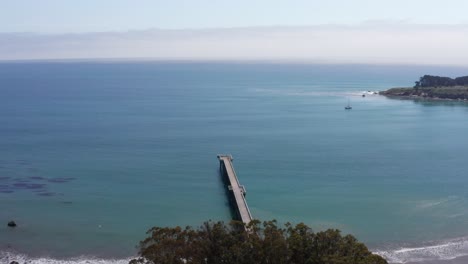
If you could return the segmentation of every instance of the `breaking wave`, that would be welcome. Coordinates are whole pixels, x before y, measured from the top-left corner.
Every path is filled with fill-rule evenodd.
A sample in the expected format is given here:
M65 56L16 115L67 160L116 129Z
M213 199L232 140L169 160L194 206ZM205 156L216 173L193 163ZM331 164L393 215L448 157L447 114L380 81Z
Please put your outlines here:
M42 257L30 257L26 255L2 251L0 251L0 263L5 263L7 264L15 261L21 264L25 263L30 264L128 264L132 258L124 259L105 259L89 257L80 257L68 259L58 259Z
M415 262L434 261L438 261L449 260L464 256L468 256L468 237L460 238L442 241L436 244L429 245L421 247L404 247L396 249L390 250L379 250L373 252L385 258L386 258L389 263L402 263Z
M454 259L459 257L468 256L468 237L463 237L449 240L441 241L437 243L429 243L425 246L415 247L404 247L380 249L374 250L373 252L385 258L390 263L400 263L398 264L434 261L442 261ZM0 263L11 263L12 261L16 261L21 264L25 263L28 264L128 264L132 257L121 259L107 259L85 256L67 259L60 259L44 257L31 257L26 255L4 251L0 251Z

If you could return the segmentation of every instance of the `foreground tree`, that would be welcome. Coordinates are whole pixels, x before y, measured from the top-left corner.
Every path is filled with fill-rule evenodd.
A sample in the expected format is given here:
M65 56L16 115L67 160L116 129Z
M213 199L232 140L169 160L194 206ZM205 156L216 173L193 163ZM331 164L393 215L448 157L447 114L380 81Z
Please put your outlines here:
M371 253L364 244L359 242L351 235L342 236L339 230L330 229L322 232L314 233L309 227L302 223L294 226L288 223L283 227L279 227L275 220L262 222L255 220L246 226L239 222L234 221L227 225L222 222L206 222L200 227L196 229L189 227L183 229L179 227L171 228L154 227L147 232L149 236L139 244L139 258L132 260L129 264L217 264L221 263L228 264L250 264L254 263L269 264L387 264L386 260L379 256Z

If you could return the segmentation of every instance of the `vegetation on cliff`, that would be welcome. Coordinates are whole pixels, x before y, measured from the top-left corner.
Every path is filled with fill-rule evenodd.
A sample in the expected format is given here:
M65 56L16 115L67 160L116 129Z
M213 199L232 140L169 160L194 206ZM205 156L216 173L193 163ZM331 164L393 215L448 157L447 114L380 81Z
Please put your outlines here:
M415 86L411 88L393 88L379 93L386 96L413 97L420 97L434 99L445 99L464 100L468 100L468 76L460 77L453 79L448 77L444 77L425 75L418 80L420 81L415 82Z
M150 235L144 240L140 242L139 251L140 257L131 261L130 264L167 264L198 263L215 264L221 263L230 264L249 264L253 263L266 264L320 264L324 263L331 264L386 264L386 260L379 256L371 253L364 244L359 242L351 235L342 236L339 230L330 230L314 233L309 227L302 223L294 226L288 223L283 227L279 227L275 221L262 222L254 220L247 227L248 232L240 222L232 222L228 225L221 222L206 222L200 227L195 229L190 227L182 228L178 227L172 228L155 227L146 232Z
M441 87L464 86L468 86L468 76L458 77L454 79L448 77L444 77L428 75L424 75L423 77L420 77L420 80L416 82L414 88L427 87Z

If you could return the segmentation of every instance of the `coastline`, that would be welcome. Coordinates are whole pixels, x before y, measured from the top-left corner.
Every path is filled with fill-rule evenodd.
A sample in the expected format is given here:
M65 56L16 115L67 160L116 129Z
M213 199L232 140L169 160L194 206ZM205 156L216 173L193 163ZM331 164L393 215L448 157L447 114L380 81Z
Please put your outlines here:
M402 95L392 95L380 93L378 94L381 95L391 99L410 100L424 101L433 102L453 102L468 103L468 99L455 99L447 98L431 97L415 95L410 95L406 96Z
M6 251L0 250L0 263L10 263L15 261L19 263L40 264L91 264L89 263L98 264L128 264L130 260L135 259L132 257L118 259L108 258L110 259L91 257L93 256L80 256L67 259L62 259L49 257L45 256L41 257L31 257L25 254L17 253Z
M371 249L372 252L385 258L389 264L461 264L468 263L468 236L451 239L417 243L410 246L399 246L395 245L382 248L377 248ZM10 263L15 260L20 263L43 264L87 264L91 263L104 264L128 264L130 261L138 256L130 256L121 258L105 257L97 257L90 255L79 255L65 258L49 256L46 255L42 256L29 255L26 253L14 251L6 248L0 250L0 263Z
M451 101L468 102L468 86L436 86L434 87L397 87L388 89L384 91L380 91L379 94L390 98L405 99L413 99L433 101Z
M461 257L456 257L452 259L446 260L431 260L420 262L408 262L405 264L464 264L468 263L468 256L459 256Z
M422 242L421 245L415 244L410 246L395 248L388 248L381 250L376 250L372 252L385 258L389 264L434 264L438 263L445 264L455 264L468 263L468 236L431 242Z
M468 253L461 255L461 253L452 252L452 249L443 249L436 246L436 247L418 248L414 250L427 250L425 253L421 254L410 249L395 250L395 252L407 252L410 254L414 254L414 256L398 257L390 256L389 251L384 252L382 251L374 251L372 252L386 258L389 264L463 264L468 263ZM0 263L11 263L12 261L16 261L20 263L43 264L87 264L91 263L98 264L128 264L130 260L134 259L135 257L122 258L118 259L114 258L98 258L91 256L80 256L63 259L44 256L38 257L31 257L25 254L11 252L0 250ZM456 254L452 256L446 254L450 252ZM439 250L432 251L435 248Z

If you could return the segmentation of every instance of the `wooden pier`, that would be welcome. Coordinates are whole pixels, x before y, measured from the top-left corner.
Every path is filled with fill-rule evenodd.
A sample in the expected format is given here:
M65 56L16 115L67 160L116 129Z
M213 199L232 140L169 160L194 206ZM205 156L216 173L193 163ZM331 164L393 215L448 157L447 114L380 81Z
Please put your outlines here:
M233 159L231 155L217 155L220 162L220 172L223 179L227 186L227 191L230 201L231 206L236 215L237 219L235 220L239 220L246 224L250 223L252 219L252 215L251 214L245 198L246 190L244 186L240 184L232 163Z

